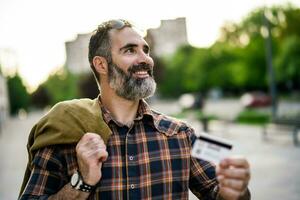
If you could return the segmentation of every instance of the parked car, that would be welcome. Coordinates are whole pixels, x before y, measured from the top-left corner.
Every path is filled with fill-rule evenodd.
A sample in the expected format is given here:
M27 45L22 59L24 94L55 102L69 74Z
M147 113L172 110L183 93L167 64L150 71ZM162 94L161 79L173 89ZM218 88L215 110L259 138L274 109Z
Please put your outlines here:
M245 93L241 98L241 102L243 106L248 108L263 107L270 106L271 104L271 97L263 92L248 92L250 93Z

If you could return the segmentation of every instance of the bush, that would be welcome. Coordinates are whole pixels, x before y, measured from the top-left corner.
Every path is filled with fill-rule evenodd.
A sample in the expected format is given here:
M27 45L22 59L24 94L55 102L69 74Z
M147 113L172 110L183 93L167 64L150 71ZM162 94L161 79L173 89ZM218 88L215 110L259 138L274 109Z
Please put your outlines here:
M23 83L22 79L18 73L11 77L9 77L8 76L7 81L9 100L10 110L11 114L15 114L21 109L27 110L29 105L30 99L30 97L28 93L24 84Z
M258 110L252 109L247 109L245 110L244 110L236 117L235 122L239 123L248 124L254 124L258 125L261 124L265 124L269 122L271 118L271 115L267 113L259 112Z

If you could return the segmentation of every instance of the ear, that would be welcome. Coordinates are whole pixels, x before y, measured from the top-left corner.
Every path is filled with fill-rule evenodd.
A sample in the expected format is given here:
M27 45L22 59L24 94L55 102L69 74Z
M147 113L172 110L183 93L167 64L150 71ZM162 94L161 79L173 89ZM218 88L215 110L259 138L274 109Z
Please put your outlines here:
M96 70L99 74L107 74L108 70L108 64L105 58L100 56L95 56L93 59L93 64Z

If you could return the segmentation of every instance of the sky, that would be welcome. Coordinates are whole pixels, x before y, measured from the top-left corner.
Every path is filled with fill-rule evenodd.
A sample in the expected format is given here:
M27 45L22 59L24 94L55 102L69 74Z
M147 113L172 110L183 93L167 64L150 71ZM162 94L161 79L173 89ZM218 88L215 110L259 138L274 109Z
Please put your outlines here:
M65 42L75 39L77 34L88 33L92 31L102 22L109 19L115 19L120 18L127 19L133 22L140 28L145 30L149 28L157 28L160 24L160 20L173 19L180 17L186 17L188 38L191 45L198 47L208 47L217 39L220 27L227 21L239 22L246 17L249 12L258 7L266 5L281 5L289 2L300 8L300 0L216 0L211 0L207 1L201 0L126 0L76 0L0 0L0 62L4 67L3 72L7 74L12 73L17 68L25 83L32 92L42 81L46 80L48 75L64 65L66 56L65 49Z

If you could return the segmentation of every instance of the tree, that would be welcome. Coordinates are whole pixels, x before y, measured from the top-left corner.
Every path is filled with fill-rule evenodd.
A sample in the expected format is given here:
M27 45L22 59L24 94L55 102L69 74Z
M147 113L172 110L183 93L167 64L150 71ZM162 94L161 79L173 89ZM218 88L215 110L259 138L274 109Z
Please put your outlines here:
M187 68L188 60L192 57L191 55L195 48L188 45L180 48L176 51L174 55L169 58L165 58L164 60L165 64L166 62L165 75L160 86L159 87L160 93L162 96L169 97L175 97L181 94L186 91L184 84L185 79L186 77L184 73Z
M21 78L17 72L15 75L11 77L7 77L7 82L9 98L10 110L11 114L16 114L20 109L24 109L27 110L29 105L30 97L23 83Z
M293 35L295 36L287 37L283 42L278 56L276 59L276 79L280 88L285 91L286 91L287 88L289 91L294 90L299 90L300 88L300 56L299 58L300 52L300 37Z
M45 86L43 84L39 86L36 91L34 91L31 95L31 104L33 107L42 108L46 107L46 106L50 105L51 99L51 97L48 91Z
M79 88L79 96L85 98L89 98L93 99L97 97L99 93L98 85L97 84L94 76L93 73L88 73L90 74L85 74L81 76L78 84Z
M50 104L53 105L58 102L75 98L78 98L78 77L75 75L64 69L61 69L61 70L49 76L46 82L44 83L43 84L46 90L47 90L50 97Z
M273 56L276 78L277 83L282 90L286 89L287 87L297 89L299 88L299 46L300 30L298 26L300 22L300 9L288 4L287 5L274 7L266 9L262 8L257 9L252 12L239 24L232 23L228 23L224 25L219 41L234 47L239 50L237 63L231 63L233 74L241 74L238 76L232 77L237 86L242 87L248 90L259 89L267 89L267 77L265 59L265 50L263 38L267 34L266 30L267 30L263 22L262 23L264 14L270 23L271 35L272 36Z

